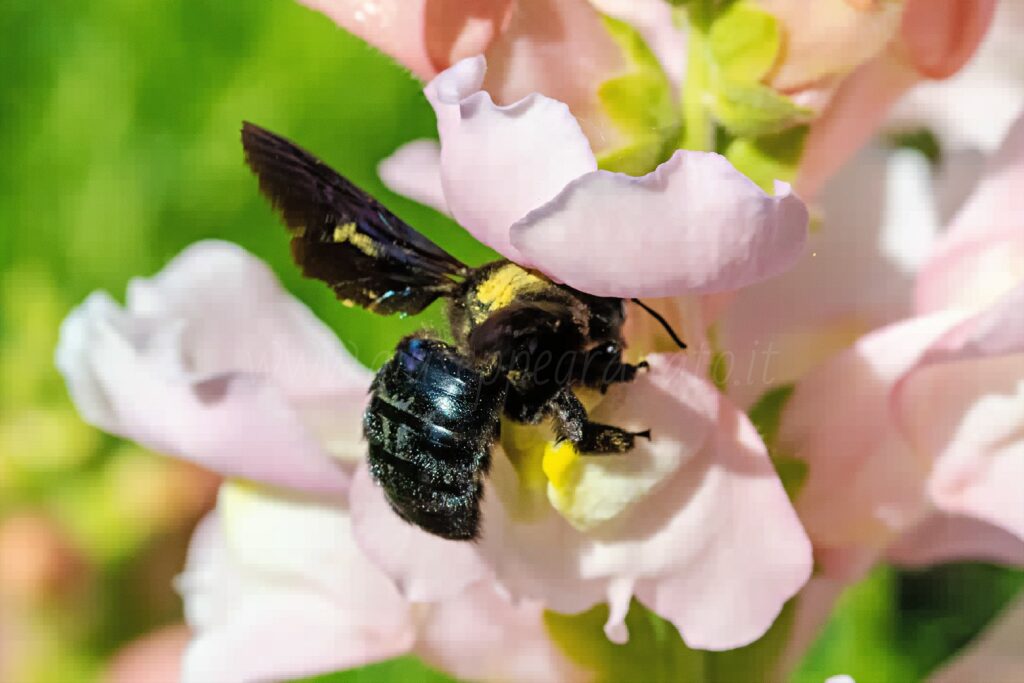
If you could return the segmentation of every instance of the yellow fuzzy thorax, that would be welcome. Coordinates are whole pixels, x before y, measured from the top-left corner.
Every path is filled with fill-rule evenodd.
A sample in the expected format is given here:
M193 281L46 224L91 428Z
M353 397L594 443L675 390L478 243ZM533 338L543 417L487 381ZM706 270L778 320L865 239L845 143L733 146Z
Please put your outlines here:
M488 313L507 306L524 292L547 287L551 284L513 263L507 263L496 270L476 288L475 297Z

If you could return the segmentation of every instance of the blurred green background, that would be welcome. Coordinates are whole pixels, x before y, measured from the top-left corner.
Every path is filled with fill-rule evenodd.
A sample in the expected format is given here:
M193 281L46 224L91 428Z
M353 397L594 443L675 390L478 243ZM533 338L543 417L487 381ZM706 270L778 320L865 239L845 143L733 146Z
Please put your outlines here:
M287 0L254 3L188 0L142 3L132 0L92 2L10 0L0 4L0 41L4 45L0 99L0 333L0 682L9 683L92 681L118 646L158 625L180 621L180 607L169 582L180 569L191 527L212 501L216 481L188 466L158 457L87 427L75 415L52 361L60 320L91 291L104 288L120 299L131 276L150 276L189 243L208 237L235 241L269 262L287 286L341 334L357 356L368 363L424 321L381 318L340 306L324 286L301 279L290 261L286 234L258 192L242 159L238 128L246 118L301 142L465 260L480 262L488 253L443 216L385 191L376 176L376 164L406 140L436 135L432 113L411 76L316 13Z
M0 542L0 681L15 683L68 683L95 680L118 647L157 626L180 621L180 607L169 582L181 566L190 529L212 501L217 481L193 468L155 456L81 424L51 363L59 324L64 315L94 289L105 289L120 298L130 277L153 274L186 245L203 238L236 241L271 264L287 287L336 330L358 359L377 362L402 334L425 324L424 319L385 319L339 305L323 285L301 279L288 256L287 239L242 162L238 126L246 118L296 140L382 200L398 214L468 263L482 263L491 254L445 217L384 190L376 175L376 164L406 140L436 135L432 113L411 76L322 17L288 0L254 3L190 0L92 2L8 0L0 5L0 38L4 51L0 97ZM841 672L864 675L862 681L915 680L977 631L1020 586L1021 574L990 567L956 566L913 575L882 569L854 593L813 654L800 681ZM357 680L386 679L385 668Z

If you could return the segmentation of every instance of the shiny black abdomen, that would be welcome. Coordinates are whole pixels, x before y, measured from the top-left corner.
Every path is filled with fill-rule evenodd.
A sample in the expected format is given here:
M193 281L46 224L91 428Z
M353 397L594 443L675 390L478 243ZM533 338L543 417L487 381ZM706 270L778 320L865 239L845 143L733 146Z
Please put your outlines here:
M503 381L490 382L453 347L441 341L413 335L401 341L393 358L380 369L371 387L372 398L364 416L364 433L369 443L370 472L382 487L391 506L400 516L434 534L451 539L471 539L478 535L483 479L490 467L490 449L496 435L504 388Z

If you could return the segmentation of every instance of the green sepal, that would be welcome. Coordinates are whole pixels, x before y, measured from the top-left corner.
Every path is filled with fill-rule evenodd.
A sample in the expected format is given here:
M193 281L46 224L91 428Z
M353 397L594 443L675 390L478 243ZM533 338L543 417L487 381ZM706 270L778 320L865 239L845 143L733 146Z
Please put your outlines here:
M715 18L708 34L708 46L718 70L719 77L727 81L738 83L757 83L765 77L775 64L781 47L781 34L777 19L773 15L744 2L735 2Z
M762 84L736 82L723 79L717 79L711 101L711 110L716 120L732 134L738 137L755 137L773 134L810 121L815 113L811 110L797 105L789 98Z
M380 681L408 681L418 683L458 683L457 680L428 667L417 658L412 656L406 656L353 669L301 679L292 683L374 683Z
M603 628L608 616L608 606L600 605L580 614L568 615L546 612L544 618L549 632L568 657L578 665L596 673L596 683L620 683L640 680L651 683L734 683L738 681L774 681L778 659L788 639L792 624L793 602L787 603L769 631L759 640L745 647L721 652L710 652L692 649L686 646L674 625L633 600L625 620L629 638L625 644L614 644L606 638Z
M724 145L724 154L735 167L740 170L767 192L772 192L775 179L791 182L794 178L802 153L809 127L804 124L779 133L753 138L733 138Z
M607 640L603 628L608 616L608 606L603 604L577 615L566 615L545 611L544 620L550 634L570 659L582 668L594 671L597 675L595 683L618 683L642 679L650 683L667 683L679 681L703 681L703 653L687 648L674 625L658 616L633 600L625 620L630 640L620 645Z
M669 156L678 137L681 123L671 84L653 53L636 30L627 23L605 16L603 21L610 35L620 48L628 66L627 72L606 81L599 86L597 96L606 115L625 140L622 145L606 151L599 156L598 165L606 170L642 175L652 170Z
M778 432L783 412L794 391L793 385L787 385L767 390L748 411L748 416L758 431L767 448L776 471L790 500L794 500L805 482L808 472L808 466L805 461L791 456L780 449L778 443Z

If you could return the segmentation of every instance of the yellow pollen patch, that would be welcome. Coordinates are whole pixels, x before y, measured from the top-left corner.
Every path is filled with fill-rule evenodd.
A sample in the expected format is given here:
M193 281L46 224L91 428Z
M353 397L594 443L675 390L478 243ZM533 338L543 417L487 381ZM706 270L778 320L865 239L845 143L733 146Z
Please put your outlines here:
M544 286L544 281L515 264L510 263L496 270L488 279L481 283L476 292L476 298L491 311L505 307L512 302L519 293L527 289Z
M377 251L376 246L370 237L358 231L357 224L353 222L349 222L341 225L336 226L333 235L333 241L336 243L349 243L367 255L373 257L377 256Z
M551 485L557 490L562 491L575 484L579 474L577 465L579 464L580 455L571 442L565 441L556 444L549 442L545 448L542 463L542 468Z

